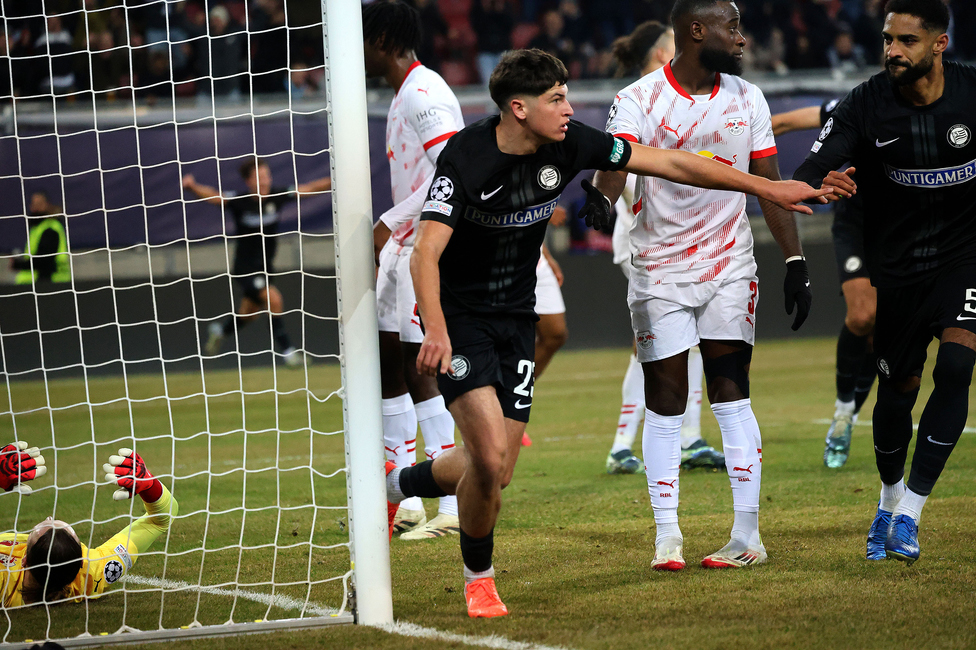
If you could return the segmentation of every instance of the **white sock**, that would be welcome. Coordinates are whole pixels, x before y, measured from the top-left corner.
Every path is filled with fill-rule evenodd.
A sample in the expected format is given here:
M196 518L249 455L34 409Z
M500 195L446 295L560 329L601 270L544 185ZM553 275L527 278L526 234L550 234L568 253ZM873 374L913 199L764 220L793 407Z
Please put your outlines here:
M676 538L683 541L683 537L678 523L677 509L656 509L654 514L656 527L656 535L655 544L659 544L666 539Z
M752 512L739 510L735 510L733 527L731 533L730 538L748 544L751 542L758 542L758 512Z
M427 459L433 460L445 451L455 447L455 424L452 416L446 408L443 397L439 395L414 405L420 427L425 443L425 452ZM439 498L438 514L457 516L458 512L456 495L448 495Z
M892 517L899 515L906 515L914 519L917 524L919 522L922 510L928 497L917 494L910 489L906 489L904 494L892 513Z
M464 566L463 571L465 583L469 584L479 579L486 578L493 578L495 574L493 566L489 567L486 571L478 572L471 571L467 566Z
M648 491L659 533L661 523L677 523L677 511L679 499L680 431L682 416L663 416L645 408L643 435L643 450Z
M836 418L845 415L853 417L856 403L854 400L846 402L839 400L835 400L835 409L834 418Z
M416 456L415 452L416 446L417 417L412 400L408 392L397 397L382 400L384 443L388 460L392 461L401 469L415 464ZM422 500L418 497L412 497L401 501L401 507L408 510L423 510Z
M387 500L393 503L400 503L406 498L401 490L399 480L399 475L402 470L400 468L396 468L386 475L386 482Z
M906 490L903 478L897 483L892 485L882 484L879 506L881 510L888 512L893 512L905 494Z
M761 437L758 423L751 408L751 401L746 399L736 401L712 404L711 408L718 422L722 437L727 469L733 494L733 509L736 513L745 512L758 513L759 509L761 478Z
M622 404L616 432L610 453L616 453L623 450L632 449L636 435L644 410L644 384L642 368L635 355L631 354L629 364L622 385Z
M702 438L701 433L701 412L703 392L702 388L703 376L703 360L698 346L689 349L688 368L688 382L689 390L684 417L681 429L681 447L686 449Z

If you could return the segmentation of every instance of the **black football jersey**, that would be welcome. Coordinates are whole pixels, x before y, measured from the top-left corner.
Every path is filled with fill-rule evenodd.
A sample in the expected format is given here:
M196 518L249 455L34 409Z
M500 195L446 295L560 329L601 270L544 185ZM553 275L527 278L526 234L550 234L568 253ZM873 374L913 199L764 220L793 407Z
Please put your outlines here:
M495 129L501 118L493 116L466 127L451 138L440 156L421 219L438 221L452 227L454 231L439 261L442 308L446 315L461 313L534 314L536 269L547 225L563 190L582 169L597 169L607 171L621 169L630 158L630 144L598 129L571 120L564 141L544 145L530 155L511 155L499 151Z
M834 223L841 222L849 227L846 231L849 237L853 235L852 230L859 232L863 230L863 203L862 194L859 192L848 199L844 199L833 204L834 208ZM824 127L841 100L835 98L823 102L820 109L820 126ZM862 240L860 233L858 239Z
M945 68L945 89L942 97L929 106L917 107L907 103L893 87L883 72L854 89L833 111L803 165L793 177L819 188L825 175L849 161L857 169L855 177L863 204L865 251L873 285L881 287L903 286L923 281L945 269L976 260L976 145L973 141L973 130L976 126L976 67L947 62Z
M296 198L295 188L273 187L268 196L259 197L253 194L229 197L223 203L231 213L236 227L237 241L233 273L239 275L263 271L270 266L276 254L277 238L273 236L278 232L278 214L284 204Z

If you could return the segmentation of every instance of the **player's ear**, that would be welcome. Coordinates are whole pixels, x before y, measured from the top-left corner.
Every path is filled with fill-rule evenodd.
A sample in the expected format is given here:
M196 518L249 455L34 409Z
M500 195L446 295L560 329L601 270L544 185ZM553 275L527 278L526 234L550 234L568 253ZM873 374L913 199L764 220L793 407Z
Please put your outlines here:
M514 116L520 120L526 119L527 115L527 104L522 97L514 97L509 101L509 106Z
M704 23L697 21L692 21L689 27L690 33L693 39L697 43L703 42L707 34L707 27Z
M940 54L944 53L948 46L949 38L947 34L943 33L936 39L933 48L933 54Z

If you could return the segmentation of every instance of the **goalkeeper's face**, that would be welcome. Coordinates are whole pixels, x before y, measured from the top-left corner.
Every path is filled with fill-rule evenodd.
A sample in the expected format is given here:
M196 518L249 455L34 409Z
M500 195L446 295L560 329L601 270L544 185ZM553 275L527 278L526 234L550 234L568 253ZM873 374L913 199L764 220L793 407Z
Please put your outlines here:
M250 193L265 196L270 194L273 181L270 168L268 165L263 164L256 167L246 181Z
M52 529L64 530L77 540L81 542L70 524L61 520L57 520L49 517L35 526L29 535L27 543L28 548L34 544L47 530Z

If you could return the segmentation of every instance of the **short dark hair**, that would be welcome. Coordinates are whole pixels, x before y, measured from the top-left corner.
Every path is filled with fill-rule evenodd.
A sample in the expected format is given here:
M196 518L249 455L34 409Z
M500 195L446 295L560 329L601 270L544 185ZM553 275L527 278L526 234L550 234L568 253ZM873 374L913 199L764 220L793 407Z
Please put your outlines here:
M388 53L398 56L410 51L418 51L423 37L419 12L411 6L399 1L393 2L376 1L364 6L362 16L364 41L371 44Z
M35 589L22 589L22 596L25 603L57 600L75 579L82 568L82 548L80 542L66 530L50 528L37 538L27 550L21 563L26 566L37 586Z
M912 15L920 19L924 28L930 31L937 31L941 34L948 30L950 19L949 7L941 0L889 0L885 8L885 15L892 13Z
M670 19L672 27L677 25L678 20L686 16L696 16L702 11L714 5L719 2L730 2L734 0L676 0L671 12Z
M249 158L249 159L240 166L239 171L242 178L246 181L255 171L259 167L269 165L265 159L258 157Z
M508 102L514 97L521 95L537 97L543 94L555 86L565 84L569 76L566 67L557 57L538 49L513 50L504 54L492 73L489 82L489 92L492 99L502 111L506 110Z

